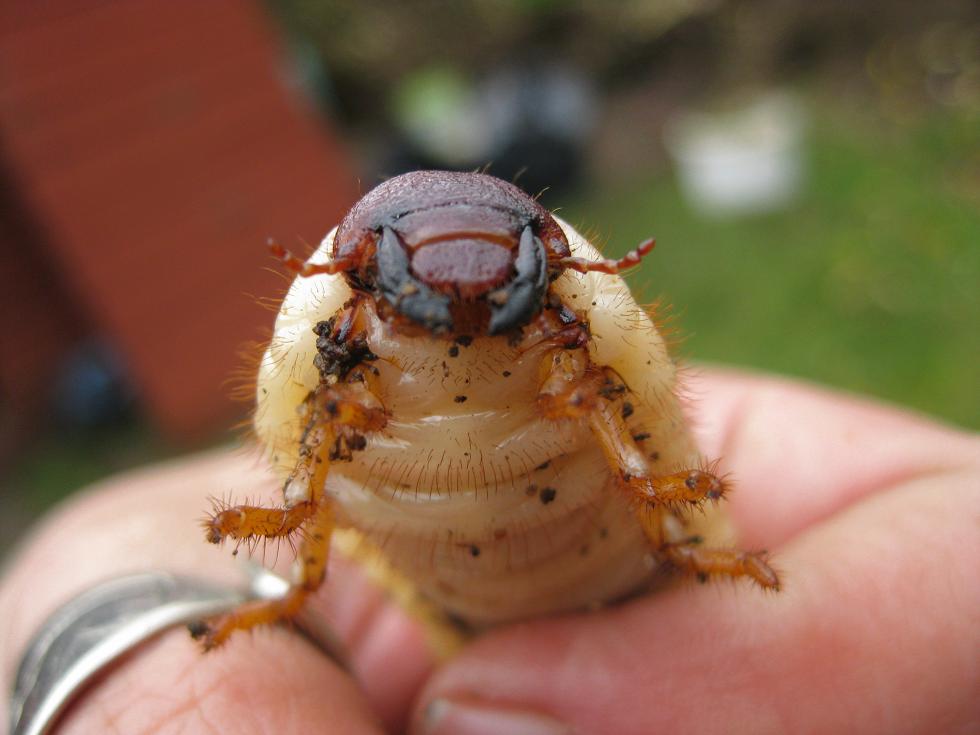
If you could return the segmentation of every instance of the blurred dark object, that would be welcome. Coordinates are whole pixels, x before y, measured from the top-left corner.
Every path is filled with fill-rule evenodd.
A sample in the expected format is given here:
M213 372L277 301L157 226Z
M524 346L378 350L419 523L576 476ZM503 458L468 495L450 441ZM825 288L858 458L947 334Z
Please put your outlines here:
M394 118L399 133L380 168L391 175L424 168L471 170L484 168L500 178L516 181L533 196L550 187L550 193L562 193L577 184L583 168L583 151L598 114L596 98L586 77L568 65L551 63L502 68L475 82L452 68L438 67L411 74L394 91Z
M600 115L599 88L604 96L613 89L643 81L650 58L668 30L717 6L716 0L674 0L652 3L645 0L561 2L474 0L407 0L399 3L365 0L354 5L336 0L267 0L299 46L316 48L330 81L331 103L358 143L368 185L393 174L420 168L481 169L515 182L532 194L554 195L553 204L588 173L590 138Z
M134 402L134 394L123 359L111 345L95 340L81 344L77 349L67 355L61 363L53 384L52 394L51 417L64 428L76 430L90 429L119 423L129 418Z
M532 195L542 194L543 200L557 206L560 195L579 184L585 168L585 151L599 115L599 102L588 78L575 68L559 61L527 68L507 67L489 76L482 89L489 117L494 122L496 146L487 162L499 177L515 180Z
M268 332L271 316L255 305L255 297L281 294L285 281L274 274L263 244L270 235L296 248L297 236L316 243L356 196L346 156L312 112L313 106L289 88L277 38L263 11L249 0L217 0L206 3L77 0L60 3L9 0L0 9L0 227L0 347L0 425L25 427L37 422L37 411L53 398L53 381L78 341L95 335L118 352L144 410L172 439L194 440L225 426L247 406L231 402L225 384L238 365L241 344Z
M314 44L330 74L342 112L348 121L362 122L384 118L390 91L409 74L437 64L449 64L476 74L549 62L569 65L604 83L612 76L621 76L638 59L645 64L651 48L660 44L663 34L683 21L717 9L719 0L623 0L613 3L602 0L582 0L576 3L535 0L464 0L406 0L396 3L385 0L362 0L354 4L343 0L267 0L293 35Z

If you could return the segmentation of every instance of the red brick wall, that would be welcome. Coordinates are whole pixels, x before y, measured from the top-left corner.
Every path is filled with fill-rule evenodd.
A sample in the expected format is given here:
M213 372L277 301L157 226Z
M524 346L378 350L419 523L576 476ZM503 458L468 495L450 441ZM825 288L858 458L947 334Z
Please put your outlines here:
M3 177L0 170L0 467L4 462L7 452L16 445L15 437L7 435L29 426L33 419L43 414L49 395L50 382L58 370L60 356L75 346L91 330L85 314L80 311L39 247L43 237L17 193Z
M294 247L299 237L316 243L355 198L354 182L346 158L307 104L283 85L282 47L267 17L255 3L244 0L58 0L7 0L0 9L0 162L48 233L46 256L70 284L74 298L123 352L147 408L164 429L183 438L219 427L244 408L230 404L224 382L237 365L236 349L271 324L271 314L256 307L250 295L272 295L282 290L283 280L267 270L272 265L263 248L270 234Z

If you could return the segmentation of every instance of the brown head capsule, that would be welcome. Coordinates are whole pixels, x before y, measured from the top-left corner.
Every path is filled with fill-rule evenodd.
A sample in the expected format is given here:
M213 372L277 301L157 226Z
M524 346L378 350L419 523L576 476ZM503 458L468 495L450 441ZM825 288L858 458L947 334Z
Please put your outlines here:
M353 206L336 231L331 263L303 268L302 275L342 272L352 289L370 295L382 306L435 334L470 333L494 335L513 331L527 324L541 311L549 284L566 268L614 273L637 262L654 244L650 241L620 261L587 262L571 256L567 237L550 213L516 186L484 174L437 171L418 171L394 177L375 188ZM277 246L273 246L278 256L292 258Z

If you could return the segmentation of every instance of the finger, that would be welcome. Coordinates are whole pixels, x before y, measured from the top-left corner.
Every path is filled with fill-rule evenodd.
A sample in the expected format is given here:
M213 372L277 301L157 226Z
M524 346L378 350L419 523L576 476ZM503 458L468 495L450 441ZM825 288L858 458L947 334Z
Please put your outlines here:
M331 562L328 583L310 604L311 609L320 612L343 643L348 654L351 671L367 699L389 729L395 732L403 731L415 696L434 667L436 659L423 629L362 573L356 564L337 560Z
M297 636L283 630L259 634L202 658L200 650L183 631L172 631L122 662L68 709L57 730L67 735L148 733L280 733L301 734L332 731L380 735L385 730L352 680L326 661L321 653Z
M978 670L980 587L976 583L975 564L980 555L980 489L975 471L912 480L858 504L806 532L780 552L779 560L790 581L784 592L761 599L756 591L716 585L685 587L596 614L572 616L515 626L486 636L434 676L421 697L416 722L416 733L471 735L494 732L557 733L637 733L670 732L729 733L810 732L861 733L967 732L976 725L976 695L980 681Z
M58 605L99 581L132 572L155 569L183 573L229 585L243 586L243 572L229 550L206 545L198 523L207 507L206 497L212 494L275 499L277 482L251 459L222 453L118 478L82 496L46 521L13 565L0 590L0 637L5 643L0 663L7 682L29 636ZM330 580L310 606L323 613L345 643L350 644L352 669L371 708L381 714L386 724L397 728L404 720L412 697L433 663L417 626L389 605L381 592L365 581L354 568L338 559L331 563ZM303 647L293 633L260 629L252 635L236 635L223 650L203 656L179 634L166 637L167 649L159 657L173 656L175 662L199 662L202 677L221 669L235 659L247 681L268 683L278 657L300 656L294 649ZM302 672L312 684L338 675L320 654L309 659L316 672L296 666L284 681ZM379 650L393 654L401 665L381 671L378 664ZM291 551L285 546L278 550L278 566L285 572L291 561ZM144 666L142 650L133 657L132 666ZM266 561L275 561L276 549L266 549ZM92 695L116 679L114 673ZM171 671L154 660L161 674ZM343 700L360 704L358 695ZM86 694L83 703L97 698ZM324 709L320 716L334 716Z
M718 369L708 369L691 375L689 385L694 428L701 451L709 458L721 458L721 468L732 473L734 488L725 505L738 530L741 544L751 548L772 548L813 523L862 498L907 479L961 467L980 459L980 443L976 438L906 411L799 382Z

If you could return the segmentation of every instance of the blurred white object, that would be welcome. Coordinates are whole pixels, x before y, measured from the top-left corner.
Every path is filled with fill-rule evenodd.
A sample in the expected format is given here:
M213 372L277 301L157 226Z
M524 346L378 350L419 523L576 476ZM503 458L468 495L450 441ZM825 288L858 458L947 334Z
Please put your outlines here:
M773 93L757 99L747 106L724 114L688 113L675 117L664 130L667 149L676 164L683 193L693 207L705 214L715 216L767 212L780 209L791 203L799 195L804 175L804 166L802 144L805 125L803 109L794 98L785 94Z
M494 132L481 105L481 99L473 84L458 70L445 66L435 66L409 75L395 93L395 118L408 139L423 153L449 167L470 165L474 161L489 157L494 141Z

